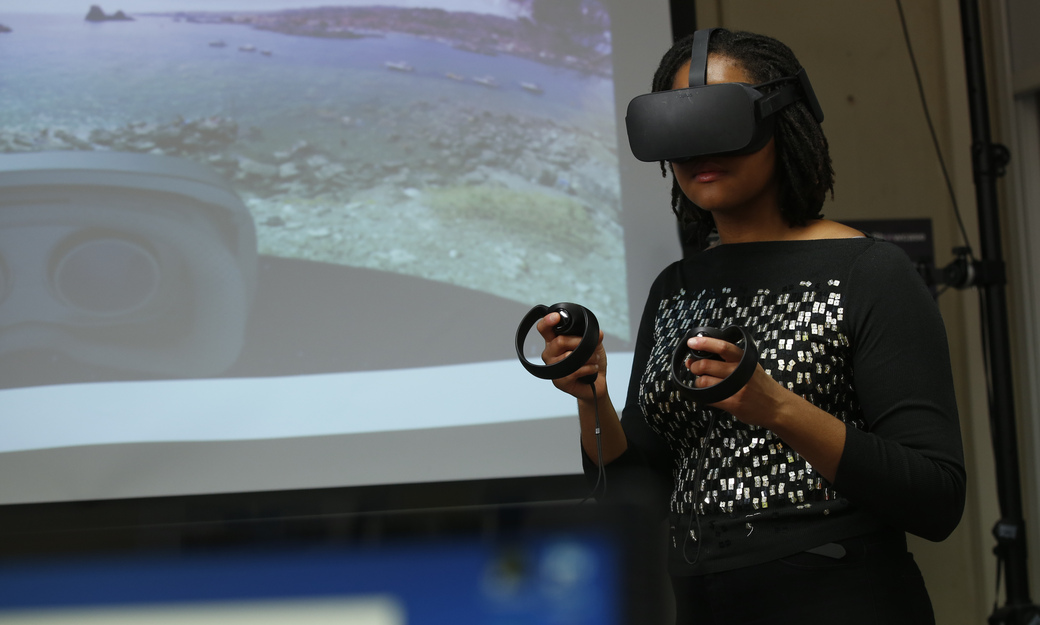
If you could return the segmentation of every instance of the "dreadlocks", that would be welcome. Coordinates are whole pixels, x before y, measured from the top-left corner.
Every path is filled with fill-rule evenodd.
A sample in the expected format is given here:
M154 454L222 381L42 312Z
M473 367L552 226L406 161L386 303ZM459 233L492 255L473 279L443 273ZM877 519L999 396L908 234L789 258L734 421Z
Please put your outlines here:
M804 102L799 101L777 112L774 135L777 155L778 197L781 214L790 226L803 226L810 220L822 217L821 209L827 194L833 194L834 175L826 139L820 126ZM707 53L727 57L739 63L756 84L794 75L802 67L793 53L786 45L775 39L752 33L720 29L711 34ZM713 216L687 199L673 175L672 208L679 221L685 245L692 244L694 249L703 249L714 227ZM675 75L690 58L693 36L689 35L676 42L663 57L653 79L652 91L657 92L671 89ZM662 175L667 176L668 170L662 161Z

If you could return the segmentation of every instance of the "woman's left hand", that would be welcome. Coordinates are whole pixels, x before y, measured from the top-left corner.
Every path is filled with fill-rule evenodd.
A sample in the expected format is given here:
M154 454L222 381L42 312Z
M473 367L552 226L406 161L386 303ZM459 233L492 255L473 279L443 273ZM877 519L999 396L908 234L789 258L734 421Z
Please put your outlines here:
M751 379L738 392L726 399L709 405L730 413L739 421L771 430L809 462L817 472L830 482L834 481L844 448L845 438L845 424L812 404L801 396L784 388L764 371L758 363ZM694 361L688 360L686 364L691 373L697 376L696 388L713 386L733 373L743 355L743 349L725 340L705 337L693 337L687 343L691 349L718 354L724 360L702 359Z
M726 399L709 405L726 411L744 423L770 428L776 416L780 414L784 400L789 399L789 393L767 374L759 363L750 379L738 392ZM688 342L688 346L694 350L718 354L723 361L711 359L687 360L686 365L692 374L697 376L695 387L704 388L717 384L733 373L745 352L739 347L725 340L706 337L693 337Z

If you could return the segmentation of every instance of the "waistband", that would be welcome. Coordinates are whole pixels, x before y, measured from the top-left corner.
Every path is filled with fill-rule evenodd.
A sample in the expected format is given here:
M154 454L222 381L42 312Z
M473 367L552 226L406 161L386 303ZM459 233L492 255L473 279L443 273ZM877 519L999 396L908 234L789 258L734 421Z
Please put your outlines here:
M907 554L907 547L906 536L904 532L896 529L885 529L879 531L835 541L804 550L802 553L817 555L837 560L848 559L858 559L871 556L894 556L899 557Z

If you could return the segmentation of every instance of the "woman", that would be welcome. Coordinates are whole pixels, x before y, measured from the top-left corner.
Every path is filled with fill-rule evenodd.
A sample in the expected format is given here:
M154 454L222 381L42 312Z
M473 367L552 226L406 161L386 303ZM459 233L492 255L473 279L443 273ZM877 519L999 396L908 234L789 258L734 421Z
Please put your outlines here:
M918 568L906 550L905 531L938 542L955 528L963 511L965 475L948 348L941 317L922 280L899 248L822 217L821 207L834 181L825 137L805 103L797 102L776 113L774 137L756 153L703 156L668 164L673 177L673 209L699 252L664 269L653 285L642 317L623 419L617 418L602 374L592 387L578 379L607 368L602 343L583 368L553 384L578 398L586 470L592 477L603 464L613 497L638 475L650 474L661 493L670 528L669 567L675 593L678 623L843 623L934 623L931 606ZM761 358L753 376L737 394L710 406L690 401L671 379L671 353L688 329L699 326L722 327L744 325L755 338ZM795 75L801 66L786 45L765 36L720 30L713 32L707 49L706 82L760 84ZM690 339L688 347L722 357L686 362L699 388L714 385L733 371L743 352L736 344L705 337ZM691 39L687 37L666 53L655 76L653 91L688 87ZM577 346L578 338L553 334L558 315L550 313L537 326L546 342L543 361L555 363Z

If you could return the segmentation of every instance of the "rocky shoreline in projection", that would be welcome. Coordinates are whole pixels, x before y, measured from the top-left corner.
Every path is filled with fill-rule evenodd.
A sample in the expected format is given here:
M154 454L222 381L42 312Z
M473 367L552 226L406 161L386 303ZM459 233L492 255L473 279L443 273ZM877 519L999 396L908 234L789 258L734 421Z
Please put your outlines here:
M387 33L399 33L441 42L466 51L489 55L511 55L546 64L606 77L612 74L609 14L599 3L588 0L541 2L534 0L514 0L514 4L524 5L531 16L514 19L494 15L429 8L409 8L382 6L304 8L269 12L179 12L165 15L193 23L237 24L293 36L345 39L383 36Z
M0 152L33 152L53 150L109 150L179 156L209 165L231 182L253 214L261 253L398 272L446 282L526 302L542 302L549 288L561 299L578 299L595 310L605 331L628 339L623 234L620 224L620 192L615 178L602 173L617 170L617 157L597 132L545 119L461 107L451 102L418 102L404 109L375 108L359 112L365 120L343 116L327 119L342 143L367 146L364 153L301 140L275 146L257 129L240 127L235 119L224 116L174 120L164 123L139 122L113 128L76 129L57 127L33 130L0 129Z

